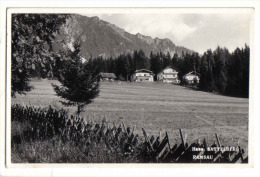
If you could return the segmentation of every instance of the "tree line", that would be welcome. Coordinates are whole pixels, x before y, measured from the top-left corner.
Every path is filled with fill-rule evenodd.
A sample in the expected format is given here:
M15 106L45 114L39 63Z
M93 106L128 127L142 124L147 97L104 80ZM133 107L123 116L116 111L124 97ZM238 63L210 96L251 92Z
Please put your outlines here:
M161 52L155 53L151 52L148 58L142 50L134 51L133 54L122 54L115 58L110 58L106 59L99 57L88 61L91 65L95 66L98 72L103 72L114 73L119 79L127 81L129 80L131 75L138 69L146 69L151 70L154 74L154 79L157 80L157 75L160 71L169 66L177 70L179 79L182 80L182 77L189 72L194 71L200 75L199 89L205 91L212 91L227 95L243 97L248 97L249 91L249 60L250 48L246 43L243 48L238 48L230 53L227 48L218 47L213 51L210 49L205 52L201 55L195 52L191 53L184 53L184 51L180 57L176 52L172 57L169 52L165 54Z

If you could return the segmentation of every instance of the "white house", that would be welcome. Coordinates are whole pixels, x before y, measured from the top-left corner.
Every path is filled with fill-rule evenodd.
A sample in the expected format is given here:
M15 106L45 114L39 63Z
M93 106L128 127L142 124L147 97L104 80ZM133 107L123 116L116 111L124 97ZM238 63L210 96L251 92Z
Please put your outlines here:
M180 80L178 78L178 73L177 69L175 69L171 67L167 67L161 71L157 74L157 81L161 82L172 83L180 83Z
M135 73L131 75L131 81L134 82L152 82L154 81L153 76L154 76L153 72L145 69L139 69L141 70L137 70L134 72Z
M187 84L193 84L197 83L198 84L200 79L200 77L199 79L200 74L196 73L193 71L191 72L190 72L184 75L183 77L183 81Z

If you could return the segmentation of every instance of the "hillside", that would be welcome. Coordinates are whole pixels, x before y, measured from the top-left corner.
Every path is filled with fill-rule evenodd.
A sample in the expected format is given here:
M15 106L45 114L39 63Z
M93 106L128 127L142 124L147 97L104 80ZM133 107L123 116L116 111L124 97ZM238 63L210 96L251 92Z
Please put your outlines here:
M92 57L103 56L104 58L111 57L115 57L123 53L130 53L136 50L142 49L148 57L151 51L156 52L162 51L164 53L170 52L172 56L176 51L180 56L183 50L186 54L186 52L191 52L193 51L181 46L176 46L171 40L167 39L152 38L152 37L143 35L139 33L135 35L129 33L113 24L111 24L102 20L97 17L90 17L79 15L73 14L61 28L61 32L56 38L56 42L54 46L55 50L63 50L71 47L74 41L80 39L81 43L82 56L86 59Z

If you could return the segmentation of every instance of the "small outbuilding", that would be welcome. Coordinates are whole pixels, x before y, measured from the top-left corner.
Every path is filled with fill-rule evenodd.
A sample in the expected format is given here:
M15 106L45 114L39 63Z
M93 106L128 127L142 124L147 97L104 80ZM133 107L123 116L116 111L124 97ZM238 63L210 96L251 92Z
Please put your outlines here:
M195 71L192 71L188 73L183 76L183 82L186 84L184 85L189 85L198 84L200 80L200 74L196 73Z
M117 78L114 73L104 73L102 71L99 75L100 82L101 81L113 81L117 79Z

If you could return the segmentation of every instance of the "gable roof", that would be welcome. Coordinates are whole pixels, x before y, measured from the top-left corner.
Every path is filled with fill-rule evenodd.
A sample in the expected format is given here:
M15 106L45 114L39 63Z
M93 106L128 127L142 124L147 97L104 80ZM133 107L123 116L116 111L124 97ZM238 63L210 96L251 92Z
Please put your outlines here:
M183 76L191 75L195 75L200 76L200 74L198 73L195 74L195 71L192 71L188 73Z
M153 74L153 72L149 70L145 69L139 69L141 70L136 70L135 73L144 72L148 73Z
M116 79L117 78L114 73L103 73L102 71L99 75L104 78L109 78Z
M159 73L163 72L165 69L172 69L178 71L176 72L180 72L177 68L169 66L165 68L160 71Z

